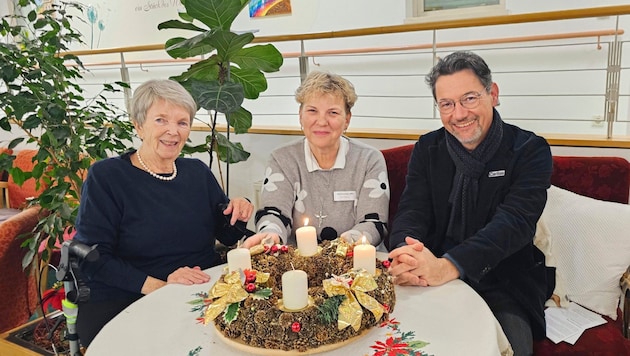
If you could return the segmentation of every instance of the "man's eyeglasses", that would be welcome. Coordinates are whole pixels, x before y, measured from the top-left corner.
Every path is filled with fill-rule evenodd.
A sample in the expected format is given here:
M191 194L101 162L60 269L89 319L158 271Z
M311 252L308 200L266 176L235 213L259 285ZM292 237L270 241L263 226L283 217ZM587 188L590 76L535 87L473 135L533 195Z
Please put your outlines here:
M467 109L472 109L476 108L479 104L482 93L475 92L471 92L463 96L458 100L461 106ZM436 103L437 109L443 114L450 114L455 110L456 102L450 99L442 99Z

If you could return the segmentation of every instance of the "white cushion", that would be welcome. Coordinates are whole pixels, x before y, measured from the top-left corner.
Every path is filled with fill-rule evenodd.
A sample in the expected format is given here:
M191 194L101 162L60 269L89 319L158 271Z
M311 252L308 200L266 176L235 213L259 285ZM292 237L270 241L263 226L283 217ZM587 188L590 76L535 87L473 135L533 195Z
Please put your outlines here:
M598 313L606 315L615 320L621 294L619 283L620 278L630 264L630 205L603 201L579 195L552 185L548 190L548 198L546 206L541 217L541 224L547 227L551 249L549 266L555 264L557 279L560 283L556 290L563 301L570 300Z
M534 244L544 253L546 265L556 267L555 278L555 287L552 298L544 304L549 307L563 307L565 308L569 306L569 300L567 299L565 283L563 279L563 276L558 273L557 261L551 247L551 236L545 220L545 215L543 214L537 223Z

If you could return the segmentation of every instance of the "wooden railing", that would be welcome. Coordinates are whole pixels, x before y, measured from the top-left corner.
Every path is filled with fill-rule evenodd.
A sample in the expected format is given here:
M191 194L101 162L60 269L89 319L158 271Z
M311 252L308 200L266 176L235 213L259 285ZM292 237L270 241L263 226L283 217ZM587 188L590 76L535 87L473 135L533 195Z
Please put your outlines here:
M450 29L504 25L611 16L630 15L630 5L620 5L594 8L508 15L479 18L408 24L347 30L303 34L255 37L254 43L276 43L294 41L302 43L313 40L332 39L423 31L435 31ZM573 32L526 36L517 36L476 40L425 43L405 46L348 48L344 49L291 52L282 53L285 58L305 58L326 56L419 50L431 50L435 51L439 48L452 48L525 42L534 42L566 39L589 38L597 39L598 44L601 37L612 37L615 43L624 32L621 28L606 30ZM110 54L120 54L120 61L89 61L83 60L86 66L116 66L178 63L187 64L199 59L176 60L172 59L148 59L126 61L123 54L139 52L164 51L164 44L146 45L102 49L70 51L70 53L83 57ZM606 135L588 135L540 134L547 138L552 145L571 146L616 147L630 148L630 135L617 135L611 137L610 132ZM391 129L378 129L374 130L366 129L349 130L349 135L354 137L388 139L413 140L427 130ZM302 135L297 127L277 126L254 126L248 132L256 134ZM199 126L195 126L195 130L205 130Z

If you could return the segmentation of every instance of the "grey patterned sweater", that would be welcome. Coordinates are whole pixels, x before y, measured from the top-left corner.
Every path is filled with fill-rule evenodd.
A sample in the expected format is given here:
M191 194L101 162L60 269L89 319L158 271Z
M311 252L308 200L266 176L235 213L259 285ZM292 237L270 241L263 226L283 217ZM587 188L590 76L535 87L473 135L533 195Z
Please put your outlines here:
M256 215L256 227L259 232L277 232L285 243L295 245L295 230L304 225L305 218L315 227L320 241L324 230L324 237L335 238L346 232L357 238L357 234L365 235L369 242L375 245L379 244L385 234L389 205L389 185L385 161L380 151L358 141L343 137L335 166L329 170L317 169L309 171L307 163L309 159L310 150L305 148L307 139L303 138L272 151L261 191L261 208Z

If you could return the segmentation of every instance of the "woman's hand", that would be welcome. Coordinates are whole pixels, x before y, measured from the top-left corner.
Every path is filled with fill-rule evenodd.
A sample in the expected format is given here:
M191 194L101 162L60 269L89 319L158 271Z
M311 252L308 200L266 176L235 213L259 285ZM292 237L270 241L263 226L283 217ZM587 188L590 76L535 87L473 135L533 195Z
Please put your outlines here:
M253 204L248 200L244 198L239 197L230 200L227 207L223 212L224 215L232 214L230 225L234 225L238 219L239 220L245 222L246 222L250 219L253 212L254 208Z
M192 268L188 267L183 267L179 268L170 274L167 278L167 285L172 283L188 285L197 284L201 284L210 281L210 276L201 270L201 268L197 266Z
M246 248L250 248L259 244L264 241L266 244L268 240L269 243L277 244L281 242L278 234L274 233L267 233L261 232L263 233L258 233L247 238L243 243L242 247Z
M210 276L201 270L200 267L197 266L192 268L188 267L182 267L171 273L167 278L166 282L157 278L149 276L146 279L141 289L141 293L145 295L150 293L168 284L174 283L188 285L205 283L210 280Z

